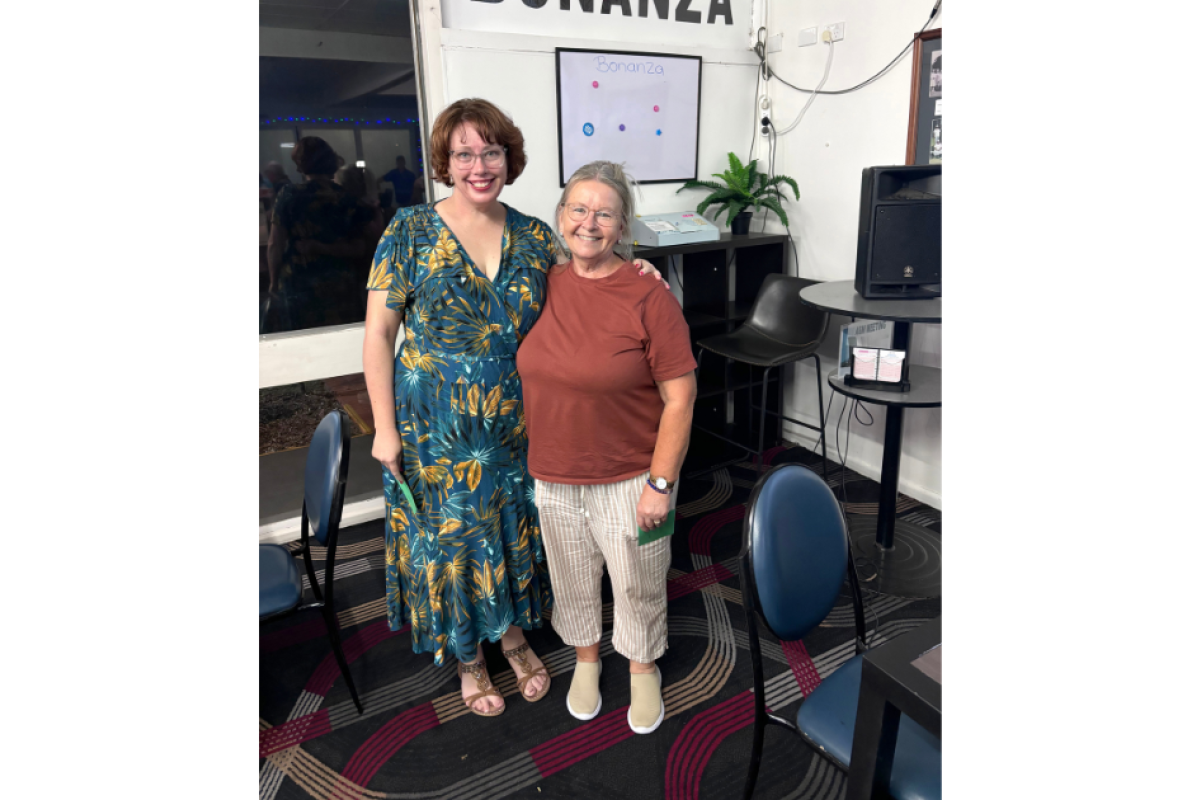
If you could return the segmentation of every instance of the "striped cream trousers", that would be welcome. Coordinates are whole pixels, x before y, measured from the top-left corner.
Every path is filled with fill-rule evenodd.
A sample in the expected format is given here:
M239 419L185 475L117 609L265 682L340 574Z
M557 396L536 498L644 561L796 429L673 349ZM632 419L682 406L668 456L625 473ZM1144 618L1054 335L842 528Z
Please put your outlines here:
M602 631L601 574L607 564L614 595L614 629L612 641L615 651L636 662L650 663L662 656L667 647L667 615L666 576L670 563L670 536L639 547L635 510L650 472L612 484L579 486L535 481L535 499L554 592L553 628L568 646L588 646L600 642ZM670 508L674 509L678 486L672 492Z

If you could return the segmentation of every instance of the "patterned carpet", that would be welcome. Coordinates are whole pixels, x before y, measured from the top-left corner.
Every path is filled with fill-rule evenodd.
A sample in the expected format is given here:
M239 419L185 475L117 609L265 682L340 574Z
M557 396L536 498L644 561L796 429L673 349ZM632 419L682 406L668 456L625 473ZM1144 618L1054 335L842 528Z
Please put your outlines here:
M655 734L633 735L626 722L629 691L626 661L611 649L612 598L605 578L603 712L591 722L576 721L564 708L575 656L548 625L527 635L554 677L550 693L538 703L526 703L517 695L515 678L495 645L486 649L489 671L506 698L507 710L498 718L475 717L462 705L454 666L434 667L431 656L413 654L407 630L390 633L383 614L383 520L345 529L338 547L335 592L345 650L366 713L359 717L332 656L319 616L311 611L263 625L260 640L260 800L382 798L437 800L524 798L728 799L740 797L751 745L752 679L737 569L745 507L756 473L748 462L682 484L669 582L669 649L660 662L667 716ZM767 708L789 719L822 678L853 655L853 618L847 597L805 641L783 645L764 637ZM831 800L844 796L845 776L783 729L768 727L756 796L761 800ZM867 628L882 642L940 614L941 602L868 595ZM848 514L874 513L879 485L848 470L845 487ZM901 496L899 517L940 532L941 512ZM819 470L819 458L797 446L768 452L768 463L797 462ZM841 472L830 467L829 482L841 493ZM316 550L318 575L325 554Z

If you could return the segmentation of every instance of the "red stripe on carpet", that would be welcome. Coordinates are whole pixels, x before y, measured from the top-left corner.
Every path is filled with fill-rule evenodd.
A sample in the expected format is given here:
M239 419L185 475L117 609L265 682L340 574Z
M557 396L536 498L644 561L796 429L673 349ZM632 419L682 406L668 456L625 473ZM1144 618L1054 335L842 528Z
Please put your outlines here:
M273 652L288 646L301 643L325 635L325 628L323 620L318 617L266 636L260 636L260 652L265 653Z
M711 541L718 531L727 524L744 518L747 509L743 503L733 507L704 516L690 529L688 540L689 551L693 554L700 555L711 555Z
M721 564L714 564L667 581L667 597L669 601L714 584L734 577L733 573Z
M325 734L331 731L327 708L286 722L282 725L260 732L260 757L264 757Z
M627 722L628 705L583 724L578 728L548 741L531 749L529 753L544 778L571 766L634 735Z
M808 697L821 683L821 679L813 662L801 640L781 642L781 646L804 697Z
M265 636L260 636L260 653L270 653L289 646L325 636L326 632L324 622L319 616L300 624L295 625L287 629ZM410 630L410 625L406 624L398 633L402 633Z
M357 632L343 641L342 645L347 664L352 664L367 651L381 642L405 632L409 626L395 632L389 631L387 620L380 620L375 623ZM331 650L314 672L304 690L318 695L325 696L341 673L334 654Z
M431 701L395 716L380 728L355 751L342 772L343 777L364 788L384 764L398 751L415 737L439 725L438 716Z
M780 454L790 448L781 445L779 446L773 447L763 452L763 462L765 467L771 466L774 457Z
M665 780L665 799L670 800L691 800L699 797L700 780L705 767L721 742L731 734L752 723L754 719L754 695L748 691L739 694L693 717L685 726L673 744L667 760Z

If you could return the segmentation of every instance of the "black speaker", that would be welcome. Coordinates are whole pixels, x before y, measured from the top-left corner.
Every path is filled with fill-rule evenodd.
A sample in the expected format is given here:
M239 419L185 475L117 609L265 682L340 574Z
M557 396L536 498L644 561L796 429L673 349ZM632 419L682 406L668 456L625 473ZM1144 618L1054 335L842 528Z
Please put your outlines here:
M862 297L872 299L924 298L941 296L941 164L924 166L886 166L868 167L863 170L855 287Z

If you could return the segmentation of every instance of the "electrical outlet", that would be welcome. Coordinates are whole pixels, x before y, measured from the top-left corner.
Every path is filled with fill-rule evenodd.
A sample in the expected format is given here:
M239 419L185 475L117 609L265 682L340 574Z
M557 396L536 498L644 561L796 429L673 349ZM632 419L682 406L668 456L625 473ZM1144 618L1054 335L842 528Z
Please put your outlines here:
M780 33L770 37L767 41L767 52L770 53L782 51L783 47L783 34Z
M827 30L830 34L830 41L842 41L844 37L844 22L834 23L820 27L823 35ZM824 37L822 34L822 41Z
M804 29L799 32L799 46L802 47L813 45L817 43L818 39L817 29L816 26Z

